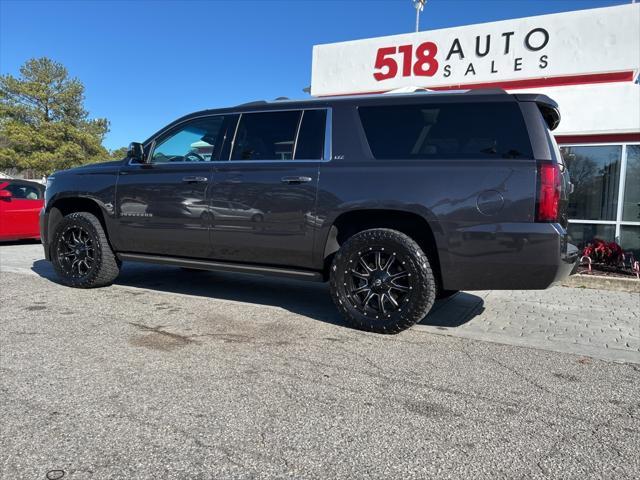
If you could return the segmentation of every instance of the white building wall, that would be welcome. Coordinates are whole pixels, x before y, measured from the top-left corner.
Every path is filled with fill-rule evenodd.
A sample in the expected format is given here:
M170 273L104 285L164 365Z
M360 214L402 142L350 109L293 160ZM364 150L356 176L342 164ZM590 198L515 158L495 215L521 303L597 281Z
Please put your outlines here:
M603 77L618 74L627 74L625 79L629 81L637 77L640 65L640 4L625 5L530 17L473 25L320 45L313 47L311 90L312 96L323 96L385 92L408 86L431 88L464 88L468 86L508 84L530 80L537 80L552 84L549 80L580 76ZM573 81L579 84L587 81Z
M508 90L512 92L529 93L533 92L546 94L558 103L562 117L559 127L554 131L554 135L591 135L619 133L640 133L640 85L629 82L623 83L610 83L553 87L544 87L532 89L516 90Z

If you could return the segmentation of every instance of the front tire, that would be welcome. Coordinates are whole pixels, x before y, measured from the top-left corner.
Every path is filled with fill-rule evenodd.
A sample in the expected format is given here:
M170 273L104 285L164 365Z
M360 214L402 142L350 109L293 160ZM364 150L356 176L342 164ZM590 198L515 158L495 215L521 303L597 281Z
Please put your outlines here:
M55 270L64 285L79 288L92 288L104 286L111 284L119 274L120 264L109 244L105 233L99 220L93 215L87 212L75 212L64 217L56 226L53 238L52 253L52 262Z
M372 332L392 334L405 330L424 318L434 304L436 292L436 282L428 259L418 244L410 237L398 231L380 228L362 231L349 238L342 246L334 258L330 274L330 291L335 304L349 323L356 328Z

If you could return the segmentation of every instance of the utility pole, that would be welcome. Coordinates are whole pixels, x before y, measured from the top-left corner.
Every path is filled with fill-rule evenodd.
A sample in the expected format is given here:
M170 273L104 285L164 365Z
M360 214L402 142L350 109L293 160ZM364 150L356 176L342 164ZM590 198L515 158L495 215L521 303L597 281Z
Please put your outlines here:
M420 13L424 8L426 1L427 0L412 0L415 8L416 10L416 22L415 31L418 32L419 30L419 21Z

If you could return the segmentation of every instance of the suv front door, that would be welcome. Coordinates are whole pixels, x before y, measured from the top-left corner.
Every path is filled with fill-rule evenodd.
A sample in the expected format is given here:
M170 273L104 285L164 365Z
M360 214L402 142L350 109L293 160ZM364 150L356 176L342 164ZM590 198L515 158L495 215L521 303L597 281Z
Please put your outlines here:
M314 220L320 163L330 154L325 144L325 129L329 119L326 109L242 113L229 151L229 161L216 161L213 173L212 200L212 232L213 258L221 260L308 268L312 267L312 255L315 226Z
M184 122L162 134L150 144L147 164L129 163L121 168L117 186L116 205L119 227L119 250L126 252L135 252L176 256L206 258L211 256L211 246L209 234L211 211L209 203L209 191L212 181L212 163L225 140L225 128L230 118L220 115L198 117Z

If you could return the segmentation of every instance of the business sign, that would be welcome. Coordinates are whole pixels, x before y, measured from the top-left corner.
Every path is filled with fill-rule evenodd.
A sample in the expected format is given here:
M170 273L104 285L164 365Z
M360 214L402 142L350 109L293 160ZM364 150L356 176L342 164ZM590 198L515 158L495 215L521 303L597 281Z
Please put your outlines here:
M432 88L458 88L499 85L508 88L561 84L563 77L567 83L591 83L601 81L635 80L640 69L640 3L619 6L586 10L429 31L314 46L313 51L311 94L315 96L382 92L409 86ZM548 79L561 79L554 83Z

